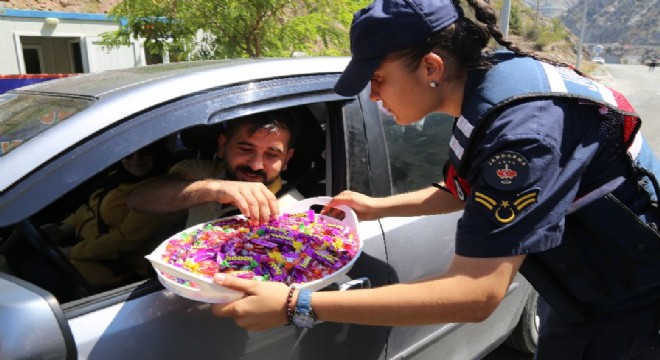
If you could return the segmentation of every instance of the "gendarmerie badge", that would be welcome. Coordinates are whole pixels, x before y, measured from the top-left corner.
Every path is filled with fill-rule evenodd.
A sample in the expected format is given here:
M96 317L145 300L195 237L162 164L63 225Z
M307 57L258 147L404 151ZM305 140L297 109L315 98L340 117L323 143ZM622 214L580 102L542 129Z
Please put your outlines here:
M474 199L476 203L482 205L493 218L500 224L507 224L513 221L519 213L529 206L537 202L538 194L540 192L536 189L532 189L505 199L495 197L480 191L475 192Z
M492 156L485 162L482 174L486 183L496 189L505 191L516 190L523 186L528 179L530 174L530 168L527 159L522 155L516 152L510 151L503 151Z

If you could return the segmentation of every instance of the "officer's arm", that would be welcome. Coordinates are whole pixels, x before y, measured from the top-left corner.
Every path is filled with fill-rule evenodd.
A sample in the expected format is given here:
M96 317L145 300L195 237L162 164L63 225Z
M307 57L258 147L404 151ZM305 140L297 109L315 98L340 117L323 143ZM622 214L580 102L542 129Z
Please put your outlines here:
M359 193L347 190L334 197L326 206L326 210L338 205L345 205L351 207L355 212L360 220L373 220L385 217L404 217L441 214L462 210L465 204L456 198L447 191L435 186L430 187L410 192L380 198L367 196Z
M395 217L396 216L403 217L442 214L458 211L463 209L464 203L447 191L435 186L431 186L426 188L406 193L391 196L379 199L382 203L378 205L384 212L383 216Z
M417 325L452 322L481 322L490 316L505 296L510 285L525 257L524 255L499 258L469 258L456 255L447 272L439 277L413 283L399 284L372 289L341 292L316 292L312 298L312 306L319 319L327 321L356 323L374 325L392 325L396 326Z

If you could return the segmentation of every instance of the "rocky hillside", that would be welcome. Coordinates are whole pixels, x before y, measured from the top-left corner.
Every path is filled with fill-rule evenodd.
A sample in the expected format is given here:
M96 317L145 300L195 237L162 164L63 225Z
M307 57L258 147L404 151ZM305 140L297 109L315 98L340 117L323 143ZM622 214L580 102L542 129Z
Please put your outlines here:
M579 35L584 7L584 1L588 1L587 6L587 27L584 40L587 43L601 43L608 44L615 43L633 45L653 45L660 46L660 0L525 0L526 5L534 9L538 6L540 11L544 16L559 17L575 34Z
M0 0L0 7L15 9L53 11L75 12L94 13L105 13L109 10L116 4L122 1L120 0Z
M528 6L533 9L537 9L537 5L541 15L545 17L559 17L565 13L569 9L575 5L579 0L524 0L524 3Z
M660 0L647 0L643 1L627 0L590 0L588 4L587 21L588 26L585 32L585 42L596 43L615 43L635 45L660 45ZM577 5L568 11L562 18L563 22L576 32L581 22L581 16L583 12L583 3Z

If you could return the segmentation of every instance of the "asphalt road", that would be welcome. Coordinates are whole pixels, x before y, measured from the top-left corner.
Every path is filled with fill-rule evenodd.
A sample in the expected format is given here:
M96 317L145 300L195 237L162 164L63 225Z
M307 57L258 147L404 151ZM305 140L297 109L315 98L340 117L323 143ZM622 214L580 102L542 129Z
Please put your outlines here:
M660 157L660 70L650 71L647 66L639 65L614 65L606 64L604 67L605 73L598 77L604 84L620 92L627 97L631 104L640 115L642 119L642 133L655 151Z
M642 133L655 151L656 155L660 158L660 69L650 72L647 66L637 65L623 65L605 64L593 75L605 85L618 91L624 95L639 114L642 119ZM533 360L533 355L520 352L502 345L481 360Z

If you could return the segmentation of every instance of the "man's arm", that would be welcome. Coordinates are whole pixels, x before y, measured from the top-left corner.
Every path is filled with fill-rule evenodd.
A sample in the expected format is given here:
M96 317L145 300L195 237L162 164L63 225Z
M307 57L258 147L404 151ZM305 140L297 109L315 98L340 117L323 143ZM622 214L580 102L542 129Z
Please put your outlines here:
M267 223L271 216L279 215L279 205L274 195L263 183L208 179L193 181L187 180L176 174L167 174L144 182L134 189L129 196L127 203L130 208L138 211L156 213L163 213L179 211L210 202L216 202L224 204L233 204L248 218L257 223Z
M152 213L162 213L173 212L191 208L192 207L215 200L213 188L212 180L191 181L174 174L170 174L154 178L144 182L134 189L129 196L127 203L130 208L138 211Z

